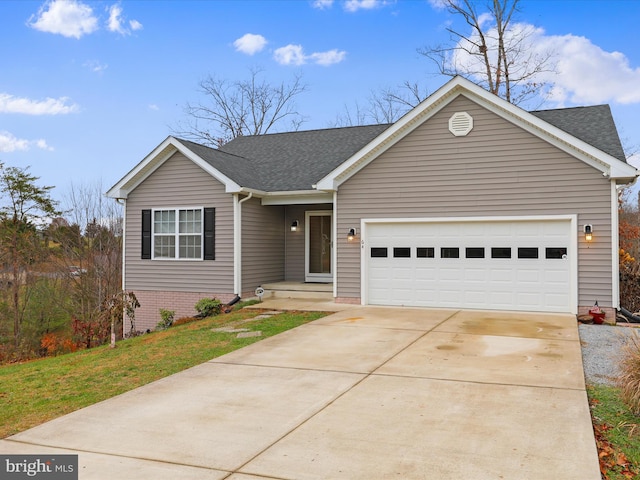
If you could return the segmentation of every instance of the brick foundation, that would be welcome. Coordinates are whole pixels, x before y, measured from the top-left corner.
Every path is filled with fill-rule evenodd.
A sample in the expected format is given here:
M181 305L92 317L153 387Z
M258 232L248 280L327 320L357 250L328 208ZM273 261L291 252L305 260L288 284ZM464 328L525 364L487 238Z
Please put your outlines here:
M141 306L135 310L135 316L136 330L141 331L154 330L158 322L161 320L159 312L160 308L175 311L175 320L184 317L195 316L197 312L194 307L198 300L205 298L216 298L220 300L224 303L231 301L236 295L228 293L194 292L156 291L134 291L135 294ZM130 331L130 321L125 317L123 324L123 328L125 335Z
M359 297L336 297L335 299L335 303L346 304L360 305L361 303L361 298Z

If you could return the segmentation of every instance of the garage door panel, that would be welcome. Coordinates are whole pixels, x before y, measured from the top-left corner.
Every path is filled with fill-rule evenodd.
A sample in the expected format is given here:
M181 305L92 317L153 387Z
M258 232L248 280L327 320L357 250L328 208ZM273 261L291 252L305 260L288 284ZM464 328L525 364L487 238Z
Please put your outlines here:
M465 308L516 309L547 311L571 311L569 295L571 288L570 261L562 253L568 253L571 242L571 222L567 220L544 221L443 222L368 224L366 230L367 302L372 304L401 305ZM386 248L387 256L383 258L371 258L371 251L373 247Z

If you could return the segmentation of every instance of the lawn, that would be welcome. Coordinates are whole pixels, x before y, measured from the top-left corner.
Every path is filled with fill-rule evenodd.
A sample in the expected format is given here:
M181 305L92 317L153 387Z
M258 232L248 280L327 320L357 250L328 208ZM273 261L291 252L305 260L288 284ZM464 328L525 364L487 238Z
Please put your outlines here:
M119 342L114 350L106 346L64 355L18 364L0 366L0 438L4 438L60 416L98 402L212 359L260 340L324 316L322 312L287 312L260 319L255 319L262 311L244 309L201 320ZM237 334L214 331L218 328L236 326L263 333L261 337L237 338Z
M589 397L594 428L599 455L601 471L604 479L611 480L635 479L640 478L640 418L629 411L629 408L621 401L618 388L600 385L588 385L587 392Z

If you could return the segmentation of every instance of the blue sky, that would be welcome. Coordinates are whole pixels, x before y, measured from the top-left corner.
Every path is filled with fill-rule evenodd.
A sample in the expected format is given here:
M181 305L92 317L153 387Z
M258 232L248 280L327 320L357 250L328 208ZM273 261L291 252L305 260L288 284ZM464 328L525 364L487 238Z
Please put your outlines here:
M170 134L184 118L184 104L201 100L197 85L207 74L232 81L247 79L251 68L259 68L271 83L288 82L299 73L309 89L297 99L297 108L307 119L301 129L332 127L347 105L366 104L371 91L401 85L404 81L418 82L432 93L449 79L434 74L434 66L416 49L450 41L445 28L450 25L467 34L464 24L439 7L437 0L394 0L184 1L2 0L0 6L0 160L9 166L27 167L42 183L55 186L53 196L62 199L73 185L91 185L101 181L105 191ZM558 58L558 74L553 77L557 87L541 108L610 103L623 143L632 152L640 151L640 52L637 25L640 20L640 0L523 0L518 22L536 28L532 48L553 48ZM630 161L640 166L638 154Z

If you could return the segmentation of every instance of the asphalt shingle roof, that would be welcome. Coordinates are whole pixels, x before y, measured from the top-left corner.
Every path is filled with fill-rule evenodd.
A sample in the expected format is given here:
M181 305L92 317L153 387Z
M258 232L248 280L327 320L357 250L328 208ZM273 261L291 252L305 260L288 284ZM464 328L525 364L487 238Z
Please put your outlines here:
M209 164L241 186L269 192L311 190L313 185L387 129L391 124L324 129L237 137L217 150L187 140L179 139L182 143ZM626 161L616 128L608 105L536 111L530 113L622 161Z
M548 110L534 111L530 113L585 142L624 162L626 159L610 109L609 105L597 105L599 106L578 107Z

